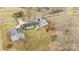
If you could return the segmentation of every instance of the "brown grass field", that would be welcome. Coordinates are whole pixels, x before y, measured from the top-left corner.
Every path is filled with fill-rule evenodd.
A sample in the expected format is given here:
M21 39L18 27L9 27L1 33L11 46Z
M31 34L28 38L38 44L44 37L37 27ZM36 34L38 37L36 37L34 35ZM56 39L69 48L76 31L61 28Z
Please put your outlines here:
M14 51L21 51L19 50L24 51L41 51L56 50L79 50L79 47L77 46L79 43L78 44L79 40L79 36L78 31L79 24L78 13L79 13L78 9L68 8L67 7L64 11L54 14L47 14L40 11L40 12L32 10L33 9L25 8L26 9L20 8L1 8L0 11L0 50L6 50L11 51L9 50ZM25 13L26 17L25 15L25 20L26 22L31 21L32 21L36 18L35 17L41 16L45 17L47 21L51 22L50 26L51 24L51 28L52 27L54 28L55 26L55 30L51 30L48 32L46 32L46 28L41 28L38 30L33 29L27 30L23 30L23 31L26 35L25 40L27 41L25 42L18 42L12 43L11 40L10 36L8 35L8 31L17 25L17 23L13 17L12 18L13 13L17 12L17 11L21 10ZM55 34L60 32L60 31L64 33L64 32L68 27L68 29L71 28L69 29L74 28L76 29L73 29L72 34L68 34L67 36L63 34L60 36L60 33L59 35ZM78 47L74 48L70 48L72 43L70 42L73 42L73 44L77 44L76 46ZM67 25L72 23L71 22L74 24L71 24L78 27L69 27L69 25ZM30 20L27 16L27 14L31 14ZM66 43L64 38L68 39L69 40L71 39L71 41L70 41L65 40L67 41ZM12 44L12 46L10 47L6 47L9 45L7 44ZM62 45L58 45L61 43L64 42ZM69 37L68 37L69 35L74 35ZM56 44L57 42L58 44L57 46ZM68 45L69 44L71 45Z

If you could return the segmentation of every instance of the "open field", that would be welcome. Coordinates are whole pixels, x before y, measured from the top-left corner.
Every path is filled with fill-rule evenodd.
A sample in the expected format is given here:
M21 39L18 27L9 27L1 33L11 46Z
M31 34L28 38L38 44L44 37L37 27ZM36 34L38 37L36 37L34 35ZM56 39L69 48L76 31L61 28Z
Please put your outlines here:
M47 8L43 7L45 8L1 8L0 11L0 50L10 50L15 51L13 50L18 51L18 50L27 51L48 51L55 50L59 51L60 50L64 51L64 50L68 51L73 50L79 50L79 8L56 8L58 9L54 8ZM39 30L31 29L27 30L23 30L23 32L24 32L26 36L25 38L26 42L23 42L23 41L19 43L20 42L16 42L12 43L11 40L10 36L7 34L9 34L8 31L18 25L15 19L12 17L13 13L17 12L17 11L22 10L24 12L25 16L25 20L26 22L31 21L33 21L36 17L41 16L45 17L46 21L48 21L50 25L49 29L51 26L53 29L54 30L49 30L48 33L46 28L40 28ZM12 44L12 46L6 47L9 45L7 44ZM29 15L30 13L30 18L28 17ZM49 12L46 11L48 10ZM52 13L51 11L52 9Z

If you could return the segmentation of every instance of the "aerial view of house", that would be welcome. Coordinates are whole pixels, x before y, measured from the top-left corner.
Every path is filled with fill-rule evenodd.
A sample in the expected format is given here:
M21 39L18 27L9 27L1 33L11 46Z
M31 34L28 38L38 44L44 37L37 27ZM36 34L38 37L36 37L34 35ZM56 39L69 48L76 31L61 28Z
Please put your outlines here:
M10 7L4 8L6 7L1 7L0 10L0 50L3 51L1 50L8 51L79 51L79 8L73 7Z

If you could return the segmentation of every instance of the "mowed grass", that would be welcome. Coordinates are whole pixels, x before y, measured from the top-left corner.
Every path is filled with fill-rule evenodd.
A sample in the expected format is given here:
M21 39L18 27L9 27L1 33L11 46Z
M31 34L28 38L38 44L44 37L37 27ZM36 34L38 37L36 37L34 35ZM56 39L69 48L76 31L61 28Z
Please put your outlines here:
M0 25L1 29L0 27L1 32L0 35L3 37L1 38L3 42L3 46L4 48L8 45L6 44L12 43L10 41L10 37L9 37L7 32L11 29L16 26L16 23L14 22L8 22Z
M2 24L2 30L7 30L12 28L16 26L16 23L14 22L9 22Z
M43 29L36 30L32 29L28 30L25 31L26 35L27 33L28 39L27 38L28 41L26 45L26 50L48 50L49 48L48 49L48 44L49 44L51 40L49 35L47 34L46 29L42 28Z

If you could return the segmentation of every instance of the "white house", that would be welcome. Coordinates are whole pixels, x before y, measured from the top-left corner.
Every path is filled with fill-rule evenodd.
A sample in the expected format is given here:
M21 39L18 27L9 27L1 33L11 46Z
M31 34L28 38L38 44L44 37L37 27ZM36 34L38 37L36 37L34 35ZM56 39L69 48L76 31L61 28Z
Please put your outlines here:
M12 42L14 42L18 40L24 39L25 37L25 35L20 28L14 28L10 30L10 33Z

